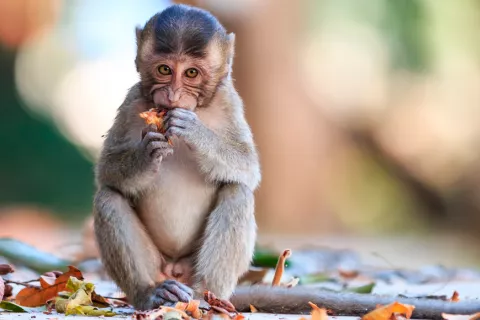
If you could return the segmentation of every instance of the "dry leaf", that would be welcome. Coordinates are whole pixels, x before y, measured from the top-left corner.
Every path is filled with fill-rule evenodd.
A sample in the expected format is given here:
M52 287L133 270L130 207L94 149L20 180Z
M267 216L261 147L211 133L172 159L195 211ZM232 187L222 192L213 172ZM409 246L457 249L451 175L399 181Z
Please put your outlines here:
M147 311L135 311L133 315L132 316L132 320L153 320L159 318L157 317L163 318L164 315L171 312L179 314L183 319L190 319L190 317L183 311L175 308L163 306L158 309L151 310Z
M54 274L53 277L49 276L42 275L41 277L40 275L39 281L42 288L47 288L55 284L56 278Z
M0 264L0 275L5 275L11 273L15 272L14 271L14 269L8 264Z
M311 302L308 302L311 307L312 307L311 316L311 320L326 320L328 319L327 310L324 308L319 308L318 306Z
M356 278L359 274L360 273L356 270L347 270L339 269L338 271L340 276L345 279L349 279L348 280Z
M362 320L389 320L394 313L399 313L404 315L409 320L415 307L412 305L402 304L398 302L394 302L390 304L385 306L377 306L377 308L362 317Z
M459 297L459 293L456 291L454 291L451 298L450 299L451 302L456 302L460 301Z
M280 283L284 272L285 264L286 259L291 256L291 250L286 248L280 256L278 260L276 265L274 277L272 281L272 286L278 286Z
M227 300L218 299L213 293L209 291L205 291L204 294L204 299L210 306L214 307L218 307L223 309L227 311L228 312L237 312L235 308L231 302ZM223 311L219 310L217 310L221 312Z
M254 306L250 304L250 309L251 313L255 313L259 311L254 307Z
M3 299L7 298L11 296L12 296L13 291L13 287L11 285L7 284L5 284L4 291ZM2 300L0 297L0 301Z
M183 302L178 302L175 306L175 308L184 311L189 312L193 318L198 319L202 318L203 314L199 307L200 307L200 301L198 300L191 300L191 301L187 303Z
M17 295L15 299L15 302L20 305L30 307L36 307L44 305L49 300L57 296L58 293L62 291L66 291L66 285L71 276L79 279L83 280L83 276L80 270L72 266L69 266L69 271L63 274L56 278L54 284L50 286L38 288L39 287L27 287L21 290Z
M450 314L442 313L442 317L447 320L476 320L480 319L480 312L470 315L466 315Z

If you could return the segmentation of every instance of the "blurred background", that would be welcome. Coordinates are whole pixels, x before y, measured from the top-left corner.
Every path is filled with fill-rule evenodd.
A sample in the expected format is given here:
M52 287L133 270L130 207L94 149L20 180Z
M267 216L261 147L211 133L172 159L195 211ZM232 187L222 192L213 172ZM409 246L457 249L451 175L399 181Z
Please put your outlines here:
M257 219L261 243L281 248L312 244L353 249L384 264L405 265L436 263L455 265L478 265L480 258L480 115L480 0L377 0L359 1L337 0L199 0L177 2L200 6L213 12L237 38L234 74L260 153L264 181L257 193ZM12 236L52 252L62 245L80 243L84 220L90 216L94 185L93 169L103 138L128 90L138 79L135 69L135 26L144 24L149 17L173 2L164 0L120 1L114 0L0 0L0 228L0 236Z

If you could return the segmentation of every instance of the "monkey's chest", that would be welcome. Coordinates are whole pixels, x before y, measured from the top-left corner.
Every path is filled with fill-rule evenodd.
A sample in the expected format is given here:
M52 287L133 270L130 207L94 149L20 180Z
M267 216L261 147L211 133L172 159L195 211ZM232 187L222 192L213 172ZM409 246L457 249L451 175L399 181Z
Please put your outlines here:
M216 192L216 186L207 182L199 170L193 158L179 152L163 163L154 187L140 199L138 206L139 215L147 230L160 252L174 259L184 256L192 252L205 225L206 219L214 204Z

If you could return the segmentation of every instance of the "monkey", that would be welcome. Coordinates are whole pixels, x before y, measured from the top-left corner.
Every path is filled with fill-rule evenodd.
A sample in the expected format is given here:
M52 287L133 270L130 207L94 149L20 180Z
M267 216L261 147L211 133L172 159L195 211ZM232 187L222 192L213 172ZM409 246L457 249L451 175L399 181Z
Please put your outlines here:
M247 271L252 260L257 231L254 194L261 181L260 163L252 132L245 118L243 102L233 84L232 74L235 40L235 35L228 32L210 12L186 5L173 5L151 17L144 26L136 29L137 49L135 63L140 79L128 92L104 141L95 170L96 191L93 201L93 232L102 264L109 275L126 294L128 301L137 309L144 310L200 298L204 290L209 290L222 299L230 299L239 311L248 311L250 303L263 312L304 313L310 310L308 300L344 315L362 315L377 304L385 304L397 298L319 291L302 287L286 288L265 286L237 287L238 278ZM467 313L480 310L478 301L450 302L413 298L397 300L416 305L414 315L438 317L440 312ZM164 135L154 126L146 126L139 114L152 108L166 110Z
M102 263L109 276L125 293L130 303L137 309L146 310L202 296L204 290L209 290L222 299L230 298L240 276L247 271L252 260L257 231L254 194L261 181L259 157L250 127L246 120L243 102L233 83L232 70L236 34L227 32L221 23L208 11L187 5L175 4L152 16L143 27L136 27L137 52L135 62L139 80L127 93L105 138L95 168L96 190L93 201L94 232ZM138 114L152 108L166 111L164 122L165 134L160 133L155 126L145 124Z

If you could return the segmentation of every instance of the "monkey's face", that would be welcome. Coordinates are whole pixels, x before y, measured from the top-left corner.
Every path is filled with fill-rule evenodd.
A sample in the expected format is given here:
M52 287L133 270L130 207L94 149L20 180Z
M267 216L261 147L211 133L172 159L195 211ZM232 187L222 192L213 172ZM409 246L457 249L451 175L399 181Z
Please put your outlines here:
M182 56L181 58L159 59L151 71L153 83L150 90L151 95L155 105L161 108L182 108L194 111L205 95L204 88L207 83L209 78L208 67L203 63L201 59L197 59L186 56Z

